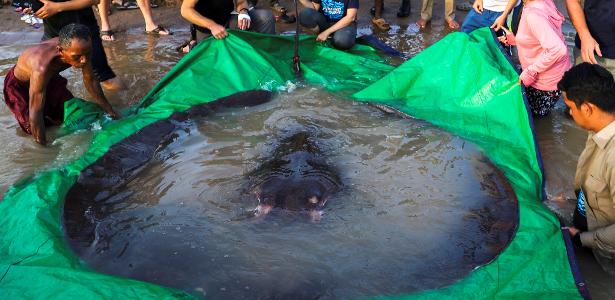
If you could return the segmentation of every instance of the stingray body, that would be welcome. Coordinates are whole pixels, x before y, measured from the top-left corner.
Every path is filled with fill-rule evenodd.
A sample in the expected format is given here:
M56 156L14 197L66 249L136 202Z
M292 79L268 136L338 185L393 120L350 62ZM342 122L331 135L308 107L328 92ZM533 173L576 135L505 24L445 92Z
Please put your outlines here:
M271 159L266 161L248 175L249 183L246 193L250 197L254 197L258 204L254 215L266 215L273 208L279 208L289 210L306 212L315 220L320 219L320 212L330 196L337 192L341 185L339 177L335 169L327 163L324 156L309 134L305 132L299 132L281 141L272 154Z

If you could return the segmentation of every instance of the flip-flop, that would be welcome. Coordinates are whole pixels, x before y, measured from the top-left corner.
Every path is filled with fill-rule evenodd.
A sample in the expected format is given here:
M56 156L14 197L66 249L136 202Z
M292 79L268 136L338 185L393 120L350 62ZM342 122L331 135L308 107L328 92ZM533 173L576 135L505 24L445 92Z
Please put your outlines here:
M386 22L386 20L382 18L372 18L372 22L375 26L381 30L389 30L390 28L390 24Z
M121 4L113 3L114 8L118 10L127 10L138 9L138 5L134 2L130 1L122 1Z
M107 41L110 42L115 41L111 39L107 40L104 39L103 36L109 36L110 38L114 38L114 32L113 30L109 30L105 31L101 30L100 32L100 36L103 41Z
M145 30L144 32L149 35L162 36L170 35L174 34L172 32L161 25L158 25L156 28L150 31ZM159 32L164 31L168 32L168 34L162 34Z
M192 50L197 43L195 40L190 40L192 39L185 41L184 43L177 47L176 46L176 51L179 52L187 53ZM186 47L188 47L188 51L184 51L185 46Z

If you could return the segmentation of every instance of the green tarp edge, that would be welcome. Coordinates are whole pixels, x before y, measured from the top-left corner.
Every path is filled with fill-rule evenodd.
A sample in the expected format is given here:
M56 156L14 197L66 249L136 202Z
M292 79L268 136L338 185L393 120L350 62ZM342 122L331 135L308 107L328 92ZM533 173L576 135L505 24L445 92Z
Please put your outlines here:
M373 49L358 46L354 55L318 45L312 37L302 37L302 67L307 81L345 95L364 89L356 97L389 105L431 122L478 144L509 178L519 199L521 218L519 230L510 246L493 262L476 270L458 283L441 289L396 297L455 298L579 298L566 258L566 252L556 219L539 201L541 177L528 119L514 71L499 52L488 30L478 30L469 38L462 34L452 34L395 70L374 57ZM292 38L268 36L234 31L229 38L220 41L211 39L201 43L158 83L134 110L135 114L118 121L106 123L101 131L95 135L87 152L79 159L64 167L40 173L11 187L0 204L0 288L0 299L107 298L137 299L160 298L185 298L191 295L151 284L96 273L84 267L66 245L61 226L61 210L65 194L78 178L80 171L98 159L114 144L147 125L193 106L241 91L263 88L275 90L293 78L291 66ZM84 122L79 122L80 106L73 103L71 117L64 131L83 129ZM423 82L438 73L446 75L432 80L440 88L432 87L420 102L413 91L423 87ZM467 72L464 64L446 66L448 60L473 60ZM467 56L451 57L451 47ZM493 115L481 104L502 112ZM469 81L474 88L456 86ZM447 47L450 53L442 57L442 49ZM91 116L97 112L85 110Z
M479 298L552 299L580 298L570 267L558 219L541 202L543 176L540 168L532 130L516 72L499 49L489 30L485 28L470 35L462 34L451 34L404 64L383 78L353 96L359 100L386 104L417 118L425 120L478 145L506 176L511 183L518 199L520 214L519 227L511 244L491 263L476 270L458 283L445 288L414 295L423 298L459 298L466 299Z

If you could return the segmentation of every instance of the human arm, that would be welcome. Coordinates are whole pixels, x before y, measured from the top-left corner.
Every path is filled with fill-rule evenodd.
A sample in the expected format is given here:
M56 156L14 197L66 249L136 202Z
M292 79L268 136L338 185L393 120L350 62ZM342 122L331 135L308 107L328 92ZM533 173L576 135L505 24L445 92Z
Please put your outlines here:
M496 31L499 30L504 27L509 14L513 10L516 5L518 1L519 0L509 0L504 11L502 13L494 22L490 27L491 28Z
M550 23L544 16L534 13L526 13L527 23L530 24L529 29L534 38L539 42L543 51L541 53L533 63L525 68L521 73L520 78L525 86L530 86L537 80L537 76L568 55L566 46L559 36L559 33L555 31Z
M597 214L605 214L610 211L615 207L615 159L607 153L606 159L603 162L603 173L598 176L603 178L601 182L594 179L592 184L586 182L585 191L589 194L597 194L597 199L598 207L590 207L591 211L602 210L603 212L597 212ZM615 252L615 223L607 224L602 223L604 226L597 228L592 228L593 230L580 233L580 241L584 247L604 250L610 252Z
M581 4L581 0L566 0L566 5L569 16L579 36L581 44L581 57L584 62L588 62L593 64L597 63L594 53L597 53L601 58L602 54L599 45L591 34L587 25L584 12Z
M481 0L475 0L472 6L475 11L480 14L482 14L484 8L483 5L483 1Z
M191 23L201 27L209 29L214 37L214 38L218 39L222 39L228 36L228 34L225 27L206 17L202 15L195 10L195 6L198 0L183 0L180 11L182 17Z
M49 80L48 76L46 76L47 70L44 68L33 68L30 81L29 92L29 119L31 132L34 141L42 145L46 145L46 136L44 118L44 109L46 97L45 93L47 84Z
M349 8L346 13L346 16L345 16L339 20L337 22L327 29L323 31L317 36L317 40L320 41L325 41L330 35L336 31L349 25L356 20L357 10L356 8Z
M43 19L50 17L58 13L65 11L79 10L99 3L99 0L71 0L63 2L55 2L47 0L39 0L43 5L40 9L35 12L36 16Z
M237 0L236 10L239 14L238 15L238 25L239 29L243 30L247 30L250 26L251 19L248 13L249 9L248 4L246 0Z
M107 100L105 96L98 80L94 77L92 65L89 60L84 66L82 70L84 86L90 95L98 105L114 119L118 119L118 114L114 111L112 107Z

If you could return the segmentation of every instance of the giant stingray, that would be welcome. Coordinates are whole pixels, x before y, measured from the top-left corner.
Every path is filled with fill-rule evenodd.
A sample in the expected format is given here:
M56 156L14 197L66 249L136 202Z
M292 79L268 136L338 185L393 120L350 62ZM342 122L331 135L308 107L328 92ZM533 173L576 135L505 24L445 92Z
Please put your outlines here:
M111 202L115 201L113 196L124 191L126 187L155 156L182 136L184 131L190 130L190 119L202 117L224 108L253 106L268 102L273 94L266 91L249 91L236 94L204 104L195 106L184 112L175 113L167 119L158 121L147 126L113 146L97 161L82 171L77 182L67 193L63 218L69 241L73 249L89 248L97 238L111 237L118 232L106 232L114 229L96 228L100 221L113 214ZM237 186L254 210L247 215L259 221L278 212L289 216L306 215L317 221L327 200L342 187L342 180L337 168L327 161L327 152L320 148L314 135L300 131L271 142L272 150L265 153L264 158L255 168L246 173L243 183ZM454 279L491 260L511 241L518 219L518 210L510 208L509 204L517 202L505 177L494 167L495 172L490 177L481 179L481 189L487 190L497 198L509 198L495 203L495 207L477 208L465 213L466 224L478 224L483 235L478 240L473 238L463 239L448 251L463 250L463 257L458 263L462 266L457 270L447 270ZM382 106L376 107L404 118L408 116L395 110ZM427 287L431 288L450 283L445 280ZM125 244L120 250L119 258L127 248ZM275 222L263 222L267 225Z

